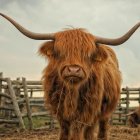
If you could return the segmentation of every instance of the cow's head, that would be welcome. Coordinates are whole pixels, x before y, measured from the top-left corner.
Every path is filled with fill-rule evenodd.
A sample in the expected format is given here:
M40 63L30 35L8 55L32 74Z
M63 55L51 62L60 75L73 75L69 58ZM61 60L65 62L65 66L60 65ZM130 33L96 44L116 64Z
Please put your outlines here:
M94 36L88 33L82 29L72 29L70 30L66 30L55 34L55 40L53 41L49 41L44 43L40 49L40 53L46 57L47 57L50 63L49 62L48 68L49 66L52 71L58 71L55 73L58 73L60 79L69 84L76 84L76 85L84 81L89 78L91 71L92 64L97 62L100 63L106 60L108 55L106 51L103 47L96 44Z
M106 60L108 55L104 47L103 46L99 44L114 45L119 45L125 42L135 31L140 25L140 23L137 24L123 36L119 38L115 39L110 39L94 36L88 33L81 29L77 29L67 30L60 32L56 33L44 34L34 33L27 30L20 25L12 19L4 14L0 13L0 15L7 19L8 20L22 33L26 36L32 39L41 40L51 40L49 41L44 43L40 49L40 53L47 57L49 60L48 69L53 72L54 71L58 73L59 77L67 83L77 84L80 83L90 77L90 75L92 64L98 61L100 63L105 60Z

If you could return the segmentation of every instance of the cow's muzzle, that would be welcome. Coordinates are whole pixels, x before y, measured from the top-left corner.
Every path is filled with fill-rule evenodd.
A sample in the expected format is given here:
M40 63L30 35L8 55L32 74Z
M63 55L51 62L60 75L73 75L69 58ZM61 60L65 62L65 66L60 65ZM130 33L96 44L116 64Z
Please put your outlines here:
M82 67L77 65L66 65L68 66L64 66L61 72L61 75L63 79L67 82L71 83L75 84L73 83L77 83L85 79L85 73Z

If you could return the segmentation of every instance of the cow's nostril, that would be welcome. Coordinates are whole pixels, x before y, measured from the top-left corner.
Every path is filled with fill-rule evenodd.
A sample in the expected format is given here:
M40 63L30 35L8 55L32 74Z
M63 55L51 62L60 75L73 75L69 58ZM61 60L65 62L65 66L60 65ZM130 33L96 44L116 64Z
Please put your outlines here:
M81 68L78 66L68 66L67 68L69 73L78 73L79 72Z
M85 79L85 75L86 76L84 71L83 68L77 65L69 65L65 66L62 70L61 75L64 80L71 83L72 82L73 83L77 83Z

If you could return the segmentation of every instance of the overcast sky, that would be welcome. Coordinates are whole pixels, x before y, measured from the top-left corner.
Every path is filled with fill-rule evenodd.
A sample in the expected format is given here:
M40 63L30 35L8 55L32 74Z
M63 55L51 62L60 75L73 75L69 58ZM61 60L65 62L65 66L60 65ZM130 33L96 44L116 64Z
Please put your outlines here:
M45 33L50 32L57 32L69 26L86 28L89 32L95 35L112 38L121 36L129 30L133 26L140 21L140 1L136 0L0 0L0 12L4 13L15 19L15 20L28 29L35 32ZM37 41L29 39L20 33L7 21L0 16L0 72L4 72L4 75L12 78L21 77L25 77L29 79L33 79L40 80L43 68L47 65L47 62L37 54L40 45L44 41ZM119 46L111 46L115 51L119 60L120 68L122 73L123 81L123 86L131 86L140 87L140 29L138 29L130 39L125 43Z

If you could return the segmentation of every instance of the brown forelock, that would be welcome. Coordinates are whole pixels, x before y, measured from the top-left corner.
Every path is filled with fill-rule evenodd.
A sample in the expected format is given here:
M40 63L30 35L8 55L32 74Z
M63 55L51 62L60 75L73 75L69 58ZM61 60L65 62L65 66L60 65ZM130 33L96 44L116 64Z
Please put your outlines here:
M90 34L86 32L82 29L70 29L72 30L67 30L60 32L56 33L55 36L55 49L59 52L60 52L61 57L65 57L69 62L74 63L78 63L74 61L82 61L86 58L90 56L93 51L95 51L96 47L94 43L94 37Z

